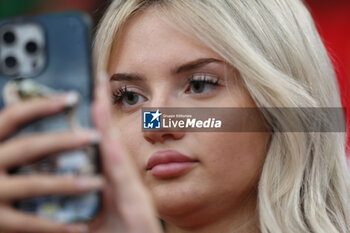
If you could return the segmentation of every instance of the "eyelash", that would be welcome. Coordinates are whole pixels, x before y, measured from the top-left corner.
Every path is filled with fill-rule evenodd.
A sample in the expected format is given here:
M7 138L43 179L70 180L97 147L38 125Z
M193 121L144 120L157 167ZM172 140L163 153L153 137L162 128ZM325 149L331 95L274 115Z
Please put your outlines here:
M118 90L112 93L113 100L113 104L120 104L123 99L124 98L128 95L135 94L139 95L138 93L131 91L129 91L127 86L122 87L118 88ZM200 76L200 78L195 79L195 74L188 79L188 84L191 84L189 85L200 83L212 85L214 87L219 85L219 81L220 79L219 77L215 77L216 80L210 79L208 79L206 74L205 73L203 78L203 76Z
M125 96L127 96L129 94L137 94L134 92L128 91L127 86L123 86L125 87L119 87L117 91L112 93L113 99L113 104L117 104L121 102Z
M192 75L190 79L189 78L189 82L190 84L197 83L201 83L210 84L214 86L220 85L219 84L220 77L219 79L217 76L215 81L211 79L207 79L207 77L205 74L203 78L202 77L199 79L195 79L194 76L196 75Z

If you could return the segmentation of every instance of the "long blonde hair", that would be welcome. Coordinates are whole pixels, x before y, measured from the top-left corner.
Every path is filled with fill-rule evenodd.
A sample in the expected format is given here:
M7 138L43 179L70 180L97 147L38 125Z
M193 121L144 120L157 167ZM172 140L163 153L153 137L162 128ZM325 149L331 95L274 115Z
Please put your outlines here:
M107 69L112 44L125 23L134 15L151 6L165 12L188 35L200 41L221 56L229 64L237 69L247 89L258 107L341 107L340 98L335 76L330 60L307 9L300 0L151 0L114 0L100 23L95 39L94 50L97 71ZM350 233L350 184L345 155L345 133L335 133L286 132L273 134L260 179L258 190L258 209L260 230L264 233L272 232L301 233L307 232L324 233ZM282 122L284 117L275 115L274 119Z

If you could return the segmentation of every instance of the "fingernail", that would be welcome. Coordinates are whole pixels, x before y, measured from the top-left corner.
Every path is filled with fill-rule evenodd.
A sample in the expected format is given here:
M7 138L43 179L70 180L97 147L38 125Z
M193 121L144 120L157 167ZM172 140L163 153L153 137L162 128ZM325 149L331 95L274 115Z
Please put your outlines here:
M100 71L98 75L98 80L100 84L104 84L108 83L108 75L106 71Z
M66 228L66 232L69 233L88 233L90 232L89 227L85 224L77 224L79 225L75 225L67 226Z
M100 133L99 132L94 130L95 131L91 131L90 134L90 140L92 144L98 144L100 142L102 137Z
M79 99L79 94L77 92L73 91L69 92L68 92L65 97L65 105L68 107L72 107L76 105L77 105L77 102L78 104L80 97Z
M104 184L103 178L101 177L92 176L90 177L83 177L77 178L76 186L81 190L83 191L96 190L102 188Z
M101 135L98 131L89 129L79 129L77 130L73 130L71 131L75 134L76 146L79 147L89 145L94 145L98 144L101 140Z

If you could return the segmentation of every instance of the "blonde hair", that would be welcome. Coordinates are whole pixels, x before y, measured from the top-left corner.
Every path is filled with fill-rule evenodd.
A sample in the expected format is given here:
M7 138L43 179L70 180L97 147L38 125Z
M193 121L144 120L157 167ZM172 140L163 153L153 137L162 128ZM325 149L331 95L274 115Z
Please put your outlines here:
M110 6L100 24L96 37L94 47L96 66L97 71L107 69L112 44L125 23L134 15L150 6L155 6L167 13L189 36L197 39L217 53L228 63L237 69L247 89L258 107L341 107L340 98L333 68L309 12L300 0L174 0L114 0ZM273 134L263 168L258 187L258 207L260 231L264 233L273 232L296 233L310 232L325 233L350 233L350 184L345 155L345 133L334 133L286 132ZM274 119L283 125L284 116L275 115ZM294 116L301 118L306 116Z

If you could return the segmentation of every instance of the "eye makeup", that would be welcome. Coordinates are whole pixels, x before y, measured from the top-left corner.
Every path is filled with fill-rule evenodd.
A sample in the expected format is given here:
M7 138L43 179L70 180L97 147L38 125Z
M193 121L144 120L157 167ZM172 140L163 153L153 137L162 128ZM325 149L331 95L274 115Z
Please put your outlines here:
M218 76L210 73L202 72L192 73L188 78L185 78L185 84L180 85L185 85L184 88L178 89L188 95L192 95L197 97L206 96L211 96L215 94L214 89L217 89L220 85L222 79ZM112 93L112 103L121 107L126 108L136 107L138 105L148 100L143 93L143 88L139 88L136 84L138 83L132 82L132 86L129 81L123 86L114 85L117 86ZM117 83L121 83L126 81L119 81L113 80Z

